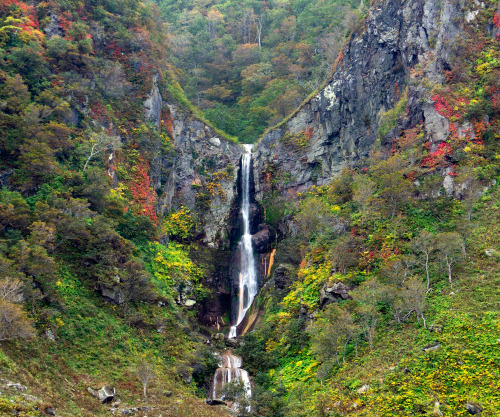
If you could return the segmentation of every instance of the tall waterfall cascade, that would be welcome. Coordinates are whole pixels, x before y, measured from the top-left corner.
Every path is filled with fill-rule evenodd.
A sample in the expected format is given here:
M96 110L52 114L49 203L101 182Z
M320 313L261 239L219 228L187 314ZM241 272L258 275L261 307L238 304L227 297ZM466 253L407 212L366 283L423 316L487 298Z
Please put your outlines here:
M243 383L244 395L248 400L251 396L251 386L249 376L246 370L241 369L242 364L242 360L241 358L230 353L224 353L221 357L220 367L215 372L212 384L212 399L224 400L224 386L233 381L239 380Z
M243 223L243 234L239 246L241 263L240 267L238 293L238 314L236 322L230 327L229 337L232 338L238 336L237 331L238 325L242 322L258 291L258 284L254 253L252 243L252 237L250 233L250 186L252 163L252 151L253 145L244 145L245 152L242 156L242 169L241 182L242 196L241 211Z

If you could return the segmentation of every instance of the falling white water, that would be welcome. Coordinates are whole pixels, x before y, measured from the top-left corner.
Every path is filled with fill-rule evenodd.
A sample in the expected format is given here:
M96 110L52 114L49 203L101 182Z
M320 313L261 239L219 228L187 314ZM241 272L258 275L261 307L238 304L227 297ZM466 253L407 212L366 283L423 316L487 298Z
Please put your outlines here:
M232 381L241 380L243 384L245 398L250 399L251 397L251 386L249 377L247 371L240 368L242 365L242 360L241 358L230 353L224 353L221 358L221 364L214 374L212 390L212 399L224 400L224 386ZM236 408L239 406L235 403Z
M252 237L250 233L250 221L249 217L250 203L250 174L252 167L252 158L251 153L253 145L244 145L246 153L242 154L242 173L241 177L242 185L242 206L241 210L243 222L243 235L239 244L239 249L241 253L241 260L239 280L238 307L238 314L236 323L231 326L229 334L230 339L237 336L237 328L244 318L246 313L250 307L258 291L258 286L254 255L252 244Z

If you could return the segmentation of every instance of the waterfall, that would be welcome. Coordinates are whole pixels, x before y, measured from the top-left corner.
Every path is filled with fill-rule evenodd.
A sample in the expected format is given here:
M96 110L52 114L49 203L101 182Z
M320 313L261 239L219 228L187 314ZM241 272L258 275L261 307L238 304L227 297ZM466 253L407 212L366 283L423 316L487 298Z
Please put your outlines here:
M221 362L219 367L215 372L212 384L212 399L217 400L224 400L224 386L232 381L240 380L243 383L244 395L246 399L251 399L251 389L250 380L247 371L241 368L242 364L242 360L241 358L230 353L224 353L221 357ZM238 409L238 404L234 404L234 408ZM250 411L249 405L246 411Z
M258 289L257 275L253 249L250 225L250 187L252 163L252 145L244 145L245 152L242 156L241 163L241 190L242 194L241 203L241 210L243 230L243 234L238 245L240 256L238 287L238 313L236 321L230 328L229 337L233 338L237 336L237 328L243 320L257 293ZM212 400L224 400L224 387L231 382L238 380L242 382L244 391L243 394L246 400L251 399L251 386L249 376L246 370L241 369L242 363L242 359L229 352L222 354L219 368L215 372L212 383ZM241 407L246 407L247 411L250 412L250 406L239 404L236 402L232 404L235 412Z
M252 164L252 158L251 153L253 145L244 145L245 152L242 156L242 169L241 182L242 196L241 211L243 223L243 234L239 244L240 258L241 259L239 280L238 303L238 314L236 322L230 327L229 337L233 338L237 336L237 328L244 318L246 313L250 307L258 291L258 283L252 241L252 237L250 231L250 183Z

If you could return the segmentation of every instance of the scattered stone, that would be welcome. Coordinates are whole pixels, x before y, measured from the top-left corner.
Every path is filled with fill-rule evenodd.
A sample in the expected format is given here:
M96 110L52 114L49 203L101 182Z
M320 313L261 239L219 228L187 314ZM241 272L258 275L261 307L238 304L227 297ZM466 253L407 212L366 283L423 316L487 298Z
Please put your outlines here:
M36 397L32 395L26 394L22 394L23 397L28 401L33 402L37 402L39 399Z
M370 390L371 389L370 385L366 384L362 386L357 390L358 395L359 394L363 394Z
M308 311L307 307L301 304L299 312L300 318L307 319L309 318Z
M196 300L190 299L188 299L184 302L184 306L188 307L192 307L196 304Z
M225 335L222 333L216 333L211 335L211 340L213 344L217 347L221 348L225 347Z
M346 284L341 282L337 282L331 285L329 282L326 282L320 291L320 308L322 309L328 305L332 303L337 302L340 300L346 300L351 298L349 292L351 288Z
M435 401L434 404L434 408L431 413L431 415L442 417L443 417L443 414L440 409L440 405L439 401Z
M475 415L479 414L482 412L482 408L479 405L471 403L467 403L465 408L470 414Z
M59 19L58 15L52 12L49 12L48 15L50 16L50 20L49 24L45 27L44 31L47 35L49 39L53 38L54 36L58 36L62 37L65 35L64 31L60 25L59 23Z
M490 249L486 249L484 252L486 256L491 257L496 253L496 250L492 248Z
M227 338L225 341L227 347L231 348L235 348L239 347L239 343L237 339L231 338Z
M44 413L51 416L56 416L55 410L51 407L47 407L44 409Z
M274 271L274 275L275 287L279 290L283 290L287 288L292 280L292 269L291 265L285 264L279 264Z
M116 394L116 390L114 387L108 386L103 386L101 389L97 390L93 389L89 387L88 390L89 393L103 403L110 403L114 398Z
M19 383L15 383L8 381L7 380L6 385L7 387L17 389L15 390L23 391L27 390L27 387L22 385Z
M432 325L428 327L428 330L432 332L442 333L443 331L443 326L439 325Z
M227 403L221 400L215 399L207 399L206 402L206 404L213 406L220 405L227 405Z
M340 401L335 402L333 405L335 406L333 407L340 408L342 406L342 402Z
M113 408L118 408L118 407L121 403L121 401L119 400L116 401L111 404L112 409Z
M178 374L185 383L190 384L193 378L192 371L193 373L193 369L189 366L180 364L177 368L177 372Z
M436 341L434 341L427 345L422 348L423 351L427 353L428 352L434 351L440 349L441 345Z
M49 328L50 329L45 330L45 337L51 341L55 341L55 336L53 330Z

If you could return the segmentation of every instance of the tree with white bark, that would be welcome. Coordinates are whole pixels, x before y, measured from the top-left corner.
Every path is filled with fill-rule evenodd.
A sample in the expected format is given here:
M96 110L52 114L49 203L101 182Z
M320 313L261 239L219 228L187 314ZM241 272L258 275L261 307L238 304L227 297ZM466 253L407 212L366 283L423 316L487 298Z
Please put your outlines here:
M448 278L451 288L453 288L452 272L453 266L460 261L463 256L462 247L463 240L458 232L445 232L437 235L436 240L436 248L442 262L445 266L448 274Z

